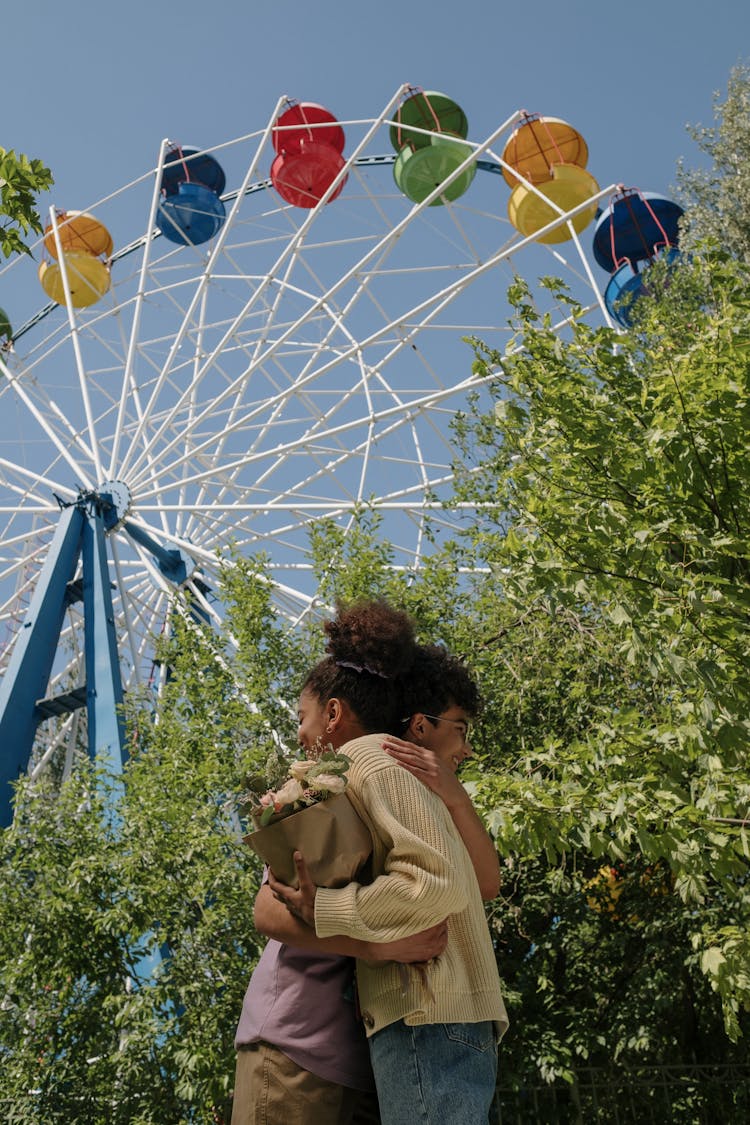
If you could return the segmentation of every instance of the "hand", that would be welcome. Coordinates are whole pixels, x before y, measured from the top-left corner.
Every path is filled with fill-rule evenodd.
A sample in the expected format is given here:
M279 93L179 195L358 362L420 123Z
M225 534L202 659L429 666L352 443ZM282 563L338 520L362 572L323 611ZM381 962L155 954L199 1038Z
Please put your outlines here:
M293 856L298 878L298 888L295 889L277 879L273 872L269 869L268 883L276 899L284 904L291 913L309 926L314 930L315 926L315 899L317 891L316 885L312 881L305 860L300 852L295 851Z
M448 935L448 925L446 920L416 934L389 942L377 943L370 943L370 952L367 959L374 961L392 961L404 963L421 963L428 962L443 953L447 945Z
M400 764L437 795L449 809L453 806L467 799L467 794L454 772L432 751L413 743L405 741L394 736L386 735L382 743L383 749Z

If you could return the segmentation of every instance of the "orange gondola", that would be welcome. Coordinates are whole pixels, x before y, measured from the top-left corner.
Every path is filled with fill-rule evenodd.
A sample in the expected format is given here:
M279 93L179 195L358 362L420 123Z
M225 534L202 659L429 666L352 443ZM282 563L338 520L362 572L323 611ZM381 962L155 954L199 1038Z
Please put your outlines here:
M552 166L563 164L586 168L588 157L588 147L580 133L565 121L554 117L543 117L536 114L524 114L519 125L506 143L501 160L510 167L503 168L503 175L510 188L515 188L519 182L518 175L532 184L540 184L552 180Z
M60 242L64 253L71 252L82 253L109 258L113 251L113 241L107 228L90 213L77 211L62 211L57 213L56 220ZM52 223L45 228L44 248L53 259L58 259L57 243Z

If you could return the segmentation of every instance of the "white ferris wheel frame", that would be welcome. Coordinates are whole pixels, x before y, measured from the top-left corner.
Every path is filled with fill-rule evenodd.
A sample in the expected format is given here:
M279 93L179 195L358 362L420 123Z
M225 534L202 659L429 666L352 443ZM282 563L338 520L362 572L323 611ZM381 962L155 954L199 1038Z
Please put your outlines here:
M316 609L316 597L304 542L310 522L325 517L346 527L368 506L381 517L383 535L394 539L394 565L416 570L429 548L429 532L449 536L463 516L460 506L444 510L452 479L449 422L482 383L472 376L469 349L457 374L455 348L466 333L492 337L502 317L502 281L546 231L567 225L573 257L546 248L547 273L568 270L587 294L586 305L611 324L588 258L571 222L579 212L613 193L612 184L570 212L561 211L543 230L524 238L506 221L502 176L475 177L492 181L497 200L471 205L472 188L452 205L436 206L447 185L473 163L496 173L507 167L496 150L520 118L516 111L479 142L469 140L470 156L420 204L383 189L393 157L380 155L397 107L410 88L400 86L376 117L340 122L354 142L343 168L316 206L304 212L279 202L264 175L272 128L289 99L280 98L263 129L209 150L219 160L249 150L238 188L224 194L227 221L204 248L168 245L155 226L167 139L160 146L157 166L89 209L105 222L125 198L149 196L145 233L112 255L113 290L89 310L74 309L68 292L65 309L47 305L16 333L13 348L0 355L0 595L0 673L5 666L61 507L108 481L124 482L132 501L108 539L125 688L151 678L153 637L165 627L176 588L137 533L161 542L189 562L184 583L207 620L221 619L210 590L233 542L240 551L269 550L278 610L294 624ZM60 686L69 683L81 658L81 621L71 608L53 678ZM498 311L483 303L478 323L467 320L461 301L496 279ZM69 736L75 720L68 716L45 746L45 759ZM54 207L49 213L65 283L65 261ZM455 261L434 256L439 246L458 247ZM564 331L568 312L552 309L555 326ZM339 199L327 204L343 179L350 181ZM12 427L2 437L2 415ZM339 236L333 218L344 215ZM255 255L259 273L247 265Z

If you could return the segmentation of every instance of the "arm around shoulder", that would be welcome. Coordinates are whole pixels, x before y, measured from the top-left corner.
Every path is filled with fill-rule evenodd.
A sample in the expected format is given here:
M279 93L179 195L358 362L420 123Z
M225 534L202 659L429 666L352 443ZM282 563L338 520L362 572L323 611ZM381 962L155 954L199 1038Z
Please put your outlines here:
M456 827L471 858L482 898L486 901L494 900L499 893L501 885L501 872L498 852L492 839L476 811L469 795L463 787L459 786L462 795L457 795L455 802L447 806Z
M483 900L494 900L499 892L501 881L499 858L494 843L477 813L469 795L455 773L446 766L435 753L423 746L387 735L382 744L387 753L441 799L449 812L471 858Z

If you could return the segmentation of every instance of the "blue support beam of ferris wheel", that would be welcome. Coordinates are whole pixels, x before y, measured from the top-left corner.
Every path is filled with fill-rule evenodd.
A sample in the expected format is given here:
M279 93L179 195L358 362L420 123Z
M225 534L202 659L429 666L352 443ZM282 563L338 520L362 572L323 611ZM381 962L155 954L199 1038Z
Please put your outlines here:
M46 718L70 712L85 704L87 708L89 755L102 758L110 774L119 774L128 756L122 707L123 693L105 538L115 525L117 513L112 494L117 481L96 492L80 492L76 502L62 507L59 523L38 581L26 620L16 641L8 669L0 687L0 827L12 823L13 782L28 769L38 725ZM44 699L57 652L66 606L82 597L86 683L51 699ZM132 537L150 551L160 571L176 586L182 585L195 569L191 558L179 548L164 546L142 529L127 522L125 526ZM196 619L207 617L198 603L190 609ZM79 558L82 564L82 581L74 581Z
M120 773L128 755L122 710L123 694L105 540L105 525L99 504L89 503L82 535L82 555L86 684L89 753L92 758L99 755L112 773Z
M88 724L88 746L90 757L101 756L112 773L119 774L128 755L122 711L123 695L105 541L106 529L98 496L82 495L79 500L63 509L25 621L17 639L7 671L0 688L0 827L12 823L13 782L27 771L39 723L51 714L67 712L82 704L84 690ZM86 685L55 700L44 700L58 647L66 605L83 596ZM82 563L82 584L73 583L79 559Z
M0 687L0 825L7 826L12 822L12 783L27 770L37 727L45 716L37 706L47 690L66 607L75 594L71 595L71 586L81 549L81 543L86 516L78 506L72 505L63 510L32 598L26 620L17 638L7 670Z
M177 586L184 583L190 572L187 565L189 560L179 549L165 547L140 527L126 520L123 525L128 534L137 542L148 550L156 563L161 573Z
M127 520L123 524L124 528L133 539L149 551L161 573L175 586L182 586L188 578L192 578L195 585L205 596L211 592L197 575L195 563L185 551L176 547L165 547L142 528ZM208 615L198 602L194 601L190 605L190 613L193 619L200 624L209 622Z

